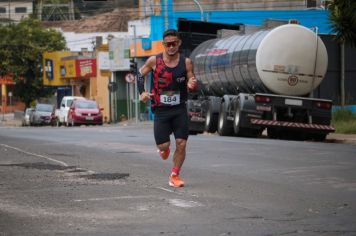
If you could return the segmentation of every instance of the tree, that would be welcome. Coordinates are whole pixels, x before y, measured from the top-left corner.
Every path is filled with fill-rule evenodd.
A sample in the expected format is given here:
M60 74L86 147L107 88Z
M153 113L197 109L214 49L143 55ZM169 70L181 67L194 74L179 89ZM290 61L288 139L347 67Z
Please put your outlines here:
M14 90L14 96L19 98L28 106L35 99L48 95L48 91L44 89L42 77L42 56L44 52L62 50L65 48L65 40L61 33L51 29L47 29L43 28L38 20L32 19L26 19L17 24L13 24L0 26L0 59L0 75L12 75L15 83Z
M345 45L356 46L356 0L335 0L329 5L330 15L329 19L331 24L333 34L335 32L335 38L340 45L341 57L341 75L340 82L341 104L342 108L345 104L345 63L344 59L345 51Z

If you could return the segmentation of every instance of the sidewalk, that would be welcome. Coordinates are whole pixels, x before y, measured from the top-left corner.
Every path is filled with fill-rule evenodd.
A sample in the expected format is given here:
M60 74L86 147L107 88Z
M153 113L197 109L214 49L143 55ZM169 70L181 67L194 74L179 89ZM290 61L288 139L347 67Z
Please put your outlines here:
M356 134L344 134L330 133L327 137L325 141L325 142L332 143L344 143L349 144L356 145ZM15 117L14 113L9 113L5 114L0 114L0 126L7 126L18 127L22 126L22 122L21 119ZM110 126L116 125L121 126L129 126L136 125L135 121L133 120L129 120L131 121L125 121L118 123L104 124ZM152 121L142 121L144 122L139 122L140 125L151 125Z
M15 118L15 114L13 113L5 113L7 114L0 113L0 126L22 126L22 120L20 118L16 119Z
M335 143L345 143L349 144L356 145L356 134L345 134L331 133L327 136L326 141L326 142Z

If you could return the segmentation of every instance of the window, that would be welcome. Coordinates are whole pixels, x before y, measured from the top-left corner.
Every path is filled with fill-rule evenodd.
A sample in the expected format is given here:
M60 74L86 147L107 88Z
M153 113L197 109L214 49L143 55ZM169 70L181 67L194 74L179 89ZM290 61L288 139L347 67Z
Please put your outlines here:
M312 8L316 7L316 0L307 0L307 8Z
M27 12L27 8L25 7L16 7L15 9L15 13L26 13Z
M6 8L2 7L0 7L0 15L2 13L6 13Z

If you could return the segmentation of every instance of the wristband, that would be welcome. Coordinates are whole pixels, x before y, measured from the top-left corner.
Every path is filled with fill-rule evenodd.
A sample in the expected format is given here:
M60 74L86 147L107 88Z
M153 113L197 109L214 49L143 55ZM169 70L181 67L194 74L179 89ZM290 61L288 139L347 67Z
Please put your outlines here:
M138 72L137 75L137 83L138 91L140 95L145 91L144 86L144 78L140 72Z

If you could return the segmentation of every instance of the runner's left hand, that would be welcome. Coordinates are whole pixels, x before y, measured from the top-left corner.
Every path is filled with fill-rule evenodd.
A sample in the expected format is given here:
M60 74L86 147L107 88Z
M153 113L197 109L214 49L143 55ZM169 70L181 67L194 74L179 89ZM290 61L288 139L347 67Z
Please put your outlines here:
M197 79L195 77L191 77L188 81L188 84L187 85L189 90L193 91L197 89L197 84L198 86Z

